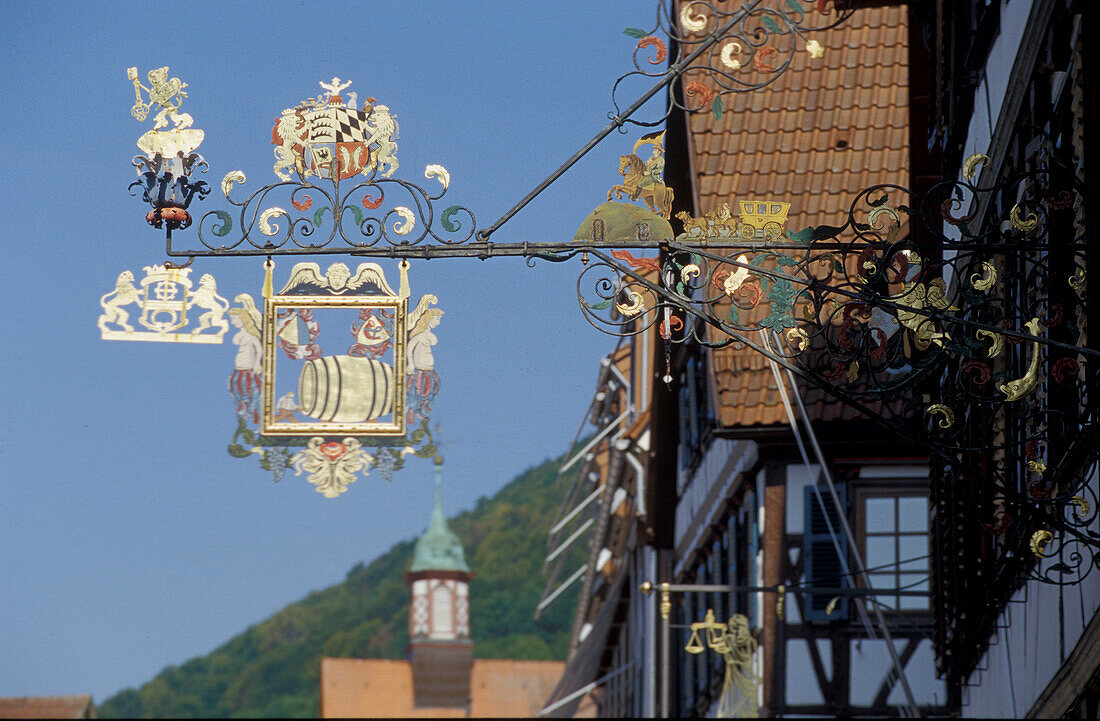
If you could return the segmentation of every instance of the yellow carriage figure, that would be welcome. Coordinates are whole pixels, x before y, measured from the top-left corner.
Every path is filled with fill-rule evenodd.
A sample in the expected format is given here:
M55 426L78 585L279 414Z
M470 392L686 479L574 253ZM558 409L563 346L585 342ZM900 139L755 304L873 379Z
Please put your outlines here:
M739 204L741 209L741 219L738 230L742 238L751 239L761 233L766 240L774 240L779 238L782 234L791 203L768 200L740 200Z

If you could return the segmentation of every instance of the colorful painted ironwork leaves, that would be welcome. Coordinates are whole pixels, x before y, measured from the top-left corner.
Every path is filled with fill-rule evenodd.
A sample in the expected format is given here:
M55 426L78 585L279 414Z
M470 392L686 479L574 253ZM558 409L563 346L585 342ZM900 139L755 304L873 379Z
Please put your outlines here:
M410 312L407 266L403 264L400 291L391 289L379 265L362 262L353 273L342 263L334 263L323 273L315 263L298 263L281 291L266 298L263 315L250 295L240 293L228 315L238 331L233 340L238 350L229 384L239 422L229 453L240 458L259 454L261 463L279 481L288 468L310 480L325 497L337 497L356 479L375 470L388 481L410 455L429 459L439 456L428 427L433 401L441 388L432 351L437 342L434 332L443 314L434 295L424 295Z

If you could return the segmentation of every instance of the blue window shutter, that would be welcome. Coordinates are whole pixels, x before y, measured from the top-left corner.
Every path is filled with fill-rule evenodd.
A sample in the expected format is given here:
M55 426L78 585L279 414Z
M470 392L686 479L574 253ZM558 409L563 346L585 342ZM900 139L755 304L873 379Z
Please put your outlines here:
M803 585L821 588L849 588L849 579L843 576L844 567L838 554L814 486L805 486L804 490L803 565ZM807 594L804 599L804 621L821 623L848 619L849 603L847 597L841 597L831 614L827 614L827 606L834 596L827 594ZM841 551L847 555L848 548L836 507L827 488L819 488L832 527L838 538ZM846 487L840 484L836 490L846 514Z

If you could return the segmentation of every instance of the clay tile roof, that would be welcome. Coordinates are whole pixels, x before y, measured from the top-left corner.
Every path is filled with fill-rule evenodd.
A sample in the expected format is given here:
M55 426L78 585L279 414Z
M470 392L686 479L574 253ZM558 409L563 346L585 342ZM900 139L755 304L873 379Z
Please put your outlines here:
M409 661L372 659L322 658L320 716L326 718L368 717L379 718L512 717L536 717L561 677L565 664L559 661L497 660L478 659L474 661L470 683L470 708L414 707L412 666Z
M6 719L23 718L63 719L97 718L91 695L72 695L66 696L17 697L0 698L0 718Z
M694 153L695 187L700 215L728 202L733 210L739 198L773 198L791 203L786 229L797 230L813 225L841 225L856 192L877 182L908 186L908 85L906 12L905 7L861 8L840 28L813 34L825 49L824 57L814 60L800 50L788 70L766 89L724 96L724 114L719 121L709 112L690 115L691 146ZM750 349L726 349L711 353L719 421L723 426L753 426L786 423L786 416L768 362ZM813 389L805 394L811 414L822 419L857 417L855 413Z

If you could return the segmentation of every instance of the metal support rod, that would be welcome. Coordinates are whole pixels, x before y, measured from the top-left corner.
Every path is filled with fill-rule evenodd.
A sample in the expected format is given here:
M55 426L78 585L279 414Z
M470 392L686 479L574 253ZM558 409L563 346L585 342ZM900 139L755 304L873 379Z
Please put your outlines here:
M806 586L779 584L773 585L692 584L660 584L662 591L666 586L669 593L727 593L754 592L779 593L781 589L787 593L799 593L811 595L850 596L900 595L929 597L930 592L901 590L854 588L835 588L816 586ZM653 591L653 585L647 581L639 587L645 594Z
M567 579L553 592L549 596L539 603L536 609L536 614L544 608L554 601L557 597L583 576L588 565L583 565Z
M431 243L401 245L320 245L316 246L278 245L240 248L179 250L173 249L170 234L166 243L166 254L170 257L237 257L280 255L350 255L360 257L422 259L447 258L472 258L485 259L495 256L513 256L533 258L562 254L567 258L580 252L597 248L651 250L657 246L651 241L624 240L620 241L598 241L587 239L583 241L502 243L480 242L445 244ZM851 244L838 241L821 240L808 243L791 241L749 240L733 237L698 238L699 245L690 245L680 241L675 244L680 249L698 252L710 249L750 252L770 251L785 252L802 250L835 251L850 248ZM1022 243L1001 243L996 248L999 254L1035 250L1033 245ZM958 250L987 249L976 244L951 243L943 245L944 249ZM728 264L737 265L732 259L725 259ZM1078 247L1067 243L1066 248Z
M556 702L547 706L539 711L539 716L545 716L576 699L581 697L603 684L634 667L637 661L630 661L629 663L582 687Z
M616 249L655 249L654 243L593 241L578 243L476 243L448 245L419 245L358 248L354 246L309 248L291 247L214 250L172 251L170 236L166 253L171 257L201 257L295 255L351 255L357 257L384 257L408 259L461 258L519 257L541 259L549 261L565 261L580 253L591 252L612 268L632 277L665 302L687 305L690 301L644 280L598 251ZM880 296L867 297L849 289L829 287L828 293L866 302L870 305L918 315L941 322L955 323L976 330L985 330L1013 339L1031 342L1088 356L1100 357L1100 350L1082 347L1040 336L1034 336L1021 331L950 315L927 307L915 307ZM709 259L739 268L745 268L769 278L787 281L808 287L814 286L814 281L780 271L752 266L727 257L710 254L700 247L669 242L667 246L674 250L699 254ZM732 239L714 239L706 242L706 248L736 250L805 250L808 244L780 244L764 241L756 243ZM698 317L733 336L736 332L707 318L705 314L694 312ZM830 246L825 243L814 243L814 250L827 250Z
M844 506L839 497L825 458L792 375L789 371L787 375L797 401L802 422L806 427L815 455L827 484L839 520L849 544L849 551L856 564L857 571L862 575L869 589L873 588L855 536L843 510ZM919 717L920 713L904 670L904 666L899 657L887 624L878 603L872 603L872 610L881 632L891 659L897 678L901 685L911 714L915 717ZM785 386L777 367L773 361L772 368L800 454L805 465L809 468L810 462L805 451ZM822 511L828 516L827 511L822 502ZM764 344L768 345L767 336L763 336ZM817 499L821 502L819 491Z
M660 718L670 718L670 671L669 667L671 656L670 642L671 584L663 582L660 586L661 595L659 603L661 652L662 656L660 690Z

